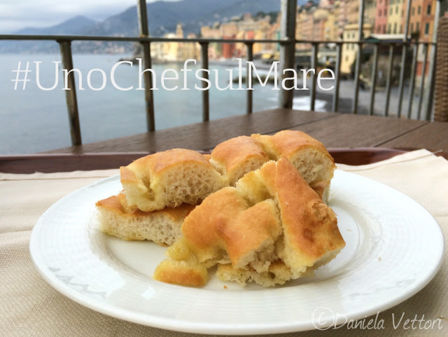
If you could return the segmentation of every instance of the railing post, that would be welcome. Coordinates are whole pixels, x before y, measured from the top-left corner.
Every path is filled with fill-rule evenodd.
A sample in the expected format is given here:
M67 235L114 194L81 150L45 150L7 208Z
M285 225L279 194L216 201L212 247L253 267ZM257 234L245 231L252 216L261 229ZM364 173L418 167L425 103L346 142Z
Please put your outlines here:
M418 43L416 43L413 47L413 57L411 71L410 85L409 94L408 109L407 118L411 120L412 114L412 109L414 97L415 83L415 78L417 65L418 51Z
M358 29L358 50L356 62L355 75L355 90L353 104L353 113L357 115L358 109L359 88L360 82L361 65L362 55L362 50L363 46L362 42L364 38L363 35L364 18L365 0L360 0L359 14Z
M247 114L251 114L253 111L253 89L249 90L246 90L247 94L246 109ZM253 44L252 42L248 42L246 43L247 51L247 61L249 62L253 61ZM247 63L246 72L246 88L250 87L249 86L249 83L252 83L252 79L249 78L249 66Z
M312 112L315 108L316 92L317 72L318 49L319 47L318 43L313 43L312 46L312 57L311 68L315 70L312 77L311 91L310 96L310 109Z
M424 97L424 93L425 81L427 64L428 50L428 45L430 45L426 43L422 45L424 46L423 52L424 54L423 65L420 82L420 91L418 105L417 115L417 119L420 120L421 116L421 111ZM429 98L430 100L433 98Z
M374 113L375 96L376 90L377 75L378 59L378 51L379 47L377 43L374 46L374 59L372 69L372 79L370 97L370 103L369 114L371 115L375 114Z
M337 46L337 53L336 66L335 64L336 70L336 76L335 91L333 97L333 105L332 103L333 108L333 112L337 112L338 110L339 99L340 79L340 69L341 65L342 49L342 43L338 43Z
M145 90L146 117L147 119L147 131L155 131L154 101L152 88L153 82L152 75L151 71L145 71L143 75L144 76ZM138 16L140 36L146 38L150 37L149 36L148 20L147 13L146 0L138 0ZM151 56L150 43L149 41L142 41L141 44L143 52L143 62L145 70L152 68Z
M447 0L443 5L440 0L436 0L436 6L435 15L433 23L434 26L432 40L433 44L431 47L430 61L429 86L428 103L427 105L425 119L429 121L431 117L433 106L434 99L433 99L435 83L436 58L437 50L437 34L438 30L439 20L441 16L445 12L442 5L446 6Z
M386 118L389 114L390 98L392 83L393 67L394 49L394 45L390 43L389 50L388 70L388 74L386 88L386 93L385 110L385 114Z
M287 38L288 42L281 43L280 63L281 67L281 78L284 78L283 70L294 68L295 60L295 38L296 24L297 2L296 0L281 0L281 32L282 38ZM287 90L281 86L280 98L280 108L292 109L293 105L294 90ZM285 83L287 87L291 87L293 83L292 80Z
M200 42L201 50L202 73L202 77L207 80L209 79L209 73L208 68L209 70L208 53L208 47L209 43L207 42ZM203 104L202 102L203 112L203 122L205 122L209 121L209 90L208 88L202 91L202 96ZM203 86L201 87L206 88L208 84L207 85L206 81L201 81Z
M73 146L81 145L82 143L78 107L76 89L75 76L73 71L73 63L71 45L71 41L66 40L56 41L59 43L63 68L67 73L67 81L66 86L69 90L65 90L66 97L66 101L68 112L71 138L71 142Z
M412 0L408 0L407 5L406 20L404 28L404 34L402 50L401 67L400 73L399 88L399 93L397 113L397 117L399 118L401 117L402 105L404 89L404 79L406 71L405 67L406 63L407 49L408 32L410 15L411 12Z

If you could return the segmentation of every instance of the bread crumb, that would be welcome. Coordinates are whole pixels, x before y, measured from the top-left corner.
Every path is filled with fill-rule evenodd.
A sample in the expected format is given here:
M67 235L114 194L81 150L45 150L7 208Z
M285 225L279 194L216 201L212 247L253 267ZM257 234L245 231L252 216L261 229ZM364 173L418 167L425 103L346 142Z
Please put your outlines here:
M380 257L378 257L378 261L382 261L382 258Z
M228 289L227 285L224 285L223 287L224 289Z

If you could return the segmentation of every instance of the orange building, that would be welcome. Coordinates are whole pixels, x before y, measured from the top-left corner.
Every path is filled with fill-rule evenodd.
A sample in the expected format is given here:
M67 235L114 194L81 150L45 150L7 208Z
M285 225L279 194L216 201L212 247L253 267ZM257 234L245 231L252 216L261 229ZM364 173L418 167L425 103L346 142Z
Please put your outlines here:
M235 56L235 44L233 43L223 43L222 46L222 57L225 58L231 58ZM223 36L224 39L228 39L231 40L235 38L235 36Z
M436 0L414 0L412 1L409 25L409 33L412 37L417 39L422 42L431 42L433 36L436 4ZM417 67L417 77L421 76L423 68L424 51L422 47L419 48ZM429 61L427 64L426 74L428 74L429 68ZM405 16L403 19L403 24L405 24L406 18ZM429 48L428 52L428 56L430 52ZM406 8L406 3L404 7Z

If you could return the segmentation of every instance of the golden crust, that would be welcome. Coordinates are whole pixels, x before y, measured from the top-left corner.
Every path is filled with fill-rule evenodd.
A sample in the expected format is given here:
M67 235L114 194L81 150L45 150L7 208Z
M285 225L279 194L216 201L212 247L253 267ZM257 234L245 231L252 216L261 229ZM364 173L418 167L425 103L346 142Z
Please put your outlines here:
M326 197L335 167L334 159L328 152L323 144L312 137L300 131L290 130L284 130L270 136L255 134L251 137L261 144L266 152L273 158L277 160L283 157L288 159L302 175L307 182L319 195L322 199Z
M289 160L297 152L306 148L312 147L317 149L327 156L330 159L334 162L332 157L322 143L304 132L293 130L282 130L271 136L267 135L254 134L250 136L258 142L263 145L266 151L278 159L281 157L285 157Z
M120 175L121 183L137 183L139 180L139 176L149 178L152 176L159 174L165 170L176 165L183 165L189 162L193 162L199 164L212 168L206 156L196 151L176 148L174 149L159 152L145 156L134 161L127 166L120 167Z
M238 265L244 262L244 258L249 254L256 251L268 240L273 243L280 234L281 228L274 202L269 200L250 206L244 198L240 196L235 188L227 187L212 194L204 200L202 204L195 208L185 220L182 227L183 238L200 263L206 263L219 260L223 258L222 254L226 251L233 264Z
M157 267L154 273L154 279L167 283L176 284L181 284L185 286L198 287L205 285L208 279L208 274L206 268L198 264L188 264L183 261L167 260L163 260Z
M224 227L240 212L248 208L247 202L237 194L234 188L227 187L209 195L185 220L182 226L182 232L184 236L188 241L189 247L198 255L205 255L200 261L209 258L208 255L216 252L220 249L224 248L224 243L219 233L218 229Z
M211 158L214 163L216 163L218 167L222 167L229 180L230 184L232 184L250 169L252 170L258 168L265 162L269 160L269 158L261 146L249 136L238 136L240 137L235 137L218 144L211 153ZM256 168L252 166L256 164Z
M275 163L271 162L261 168L261 174L269 190L276 195L276 199L280 210L286 249L292 256L298 259L307 266L311 266L329 252L341 249L346 245L339 231L337 224L337 219L333 211L323 202L319 196L305 181L290 162L284 158Z
M162 214L169 217L174 221L180 221L186 217L195 207L191 205L185 204L175 208L164 208L166 209L150 212L144 212L137 209L131 211L125 208L122 203L126 201L122 199L126 198L125 197L123 192L118 195L112 196L108 198L98 201L95 205L100 209L106 209L117 213L121 216L127 217L142 216L158 215Z
M137 183L138 179L136 175L133 170L128 167L126 167L122 166L121 168L120 166L120 179L121 183Z
M265 242L273 244L281 232L281 225L277 213L275 203L271 200L265 200L249 208L237 215L234 221L230 221L227 225L218 227L218 231L225 243L227 253L231 261L234 266L240 266L244 262L244 258L250 254L257 251Z
M300 277L308 270L326 261L344 247L345 243L338 229L336 216L330 208L323 203L321 197L328 189L334 168L334 161L322 143L301 131L285 130L270 136L257 134L232 138L217 145L209 156L192 150L176 149L155 153L139 159L127 166L120 168L120 174L125 193L97 202L98 208L106 209L126 217L153 214L162 214L182 223L182 237L168 251L169 259L161 263L155 271L155 278L165 282L190 286L201 286L207 282L207 269L217 264L227 264L227 276L249 282L254 281L267 287ZM197 204L201 202L196 208L181 203ZM275 280L270 280L270 273L275 274ZM236 187L221 187L236 184Z
M204 155L196 151L185 149L176 148L155 153L138 159L126 167L132 171L147 171L154 175L160 174L163 171L175 165L182 165L189 162L200 164L211 167L211 165ZM129 172L125 172L125 176L124 179L129 178L133 179L132 175L128 176Z
M269 161L259 169L247 175L238 182L236 187L226 187L210 195L187 216L182 227L183 238L170 248L169 255L173 260L182 261L188 265L192 261L200 264L205 268L211 267L217 264L227 264L230 260L232 270L221 268L222 276L242 282L253 281L265 286L270 286L283 283L288 279L298 278L311 268L325 262L346 245L339 231L335 214L306 182L291 163L285 157L277 161ZM269 271L274 273L276 279L269 281ZM177 278L176 283L183 285L182 278ZM258 197L248 198L250 194Z

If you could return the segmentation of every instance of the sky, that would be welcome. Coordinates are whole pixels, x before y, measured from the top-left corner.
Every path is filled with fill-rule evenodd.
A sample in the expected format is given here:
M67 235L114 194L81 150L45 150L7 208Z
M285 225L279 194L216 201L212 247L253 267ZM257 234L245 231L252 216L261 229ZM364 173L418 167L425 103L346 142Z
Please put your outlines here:
M83 15L95 20L101 20L118 13L131 6L136 5L137 0L0 0L0 34L10 33L26 27L45 27L57 24L77 15ZM156 0L146 0L149 2Z

